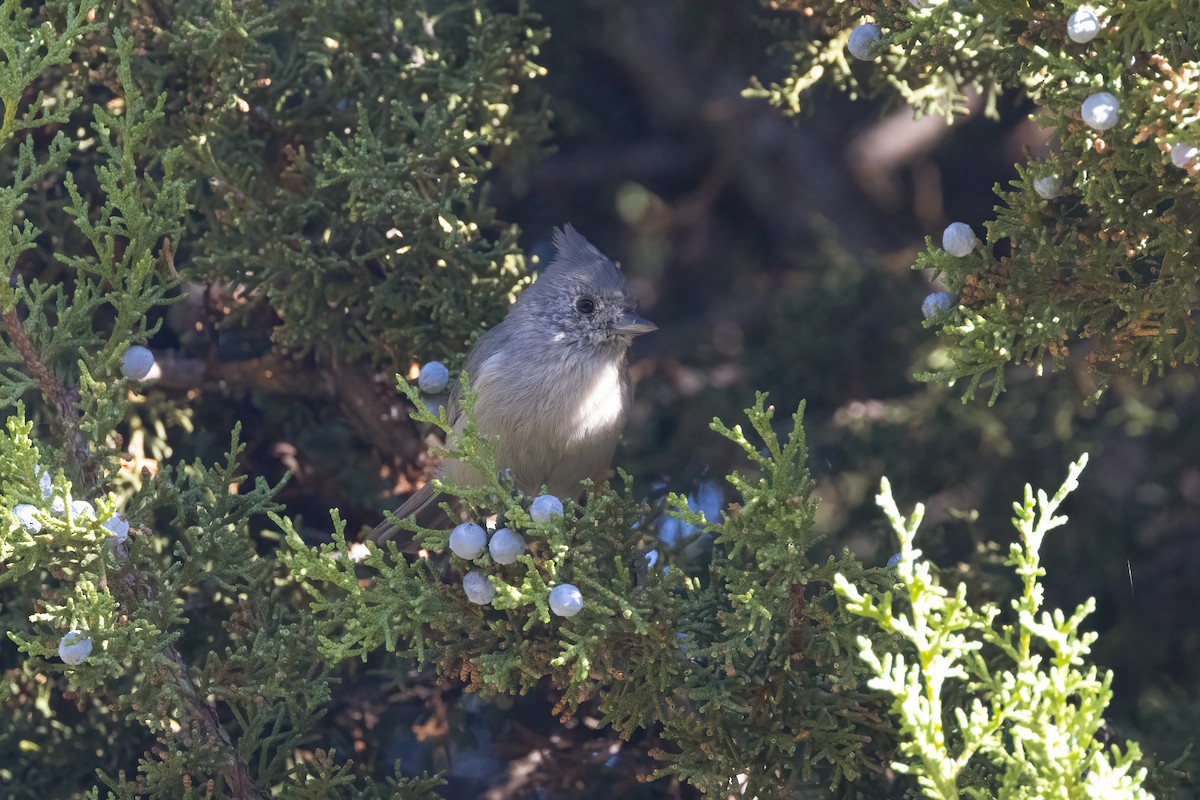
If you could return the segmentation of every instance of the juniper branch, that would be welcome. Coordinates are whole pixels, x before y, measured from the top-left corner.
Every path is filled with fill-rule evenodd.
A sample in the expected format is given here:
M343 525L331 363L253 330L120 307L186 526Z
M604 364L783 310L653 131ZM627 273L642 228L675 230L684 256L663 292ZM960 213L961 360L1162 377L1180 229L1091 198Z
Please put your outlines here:
M83 484L89 488L95 487L99 470L93 458L88 440L81 428L81 414L78 406L79 394L77 389L67 386L56 378L40 357L30 339L20 318L15 309L4 313L4 327L27 368L36 381L43 395L55 411L55 415L74 454Z
M79 392L58 379L40 358L16 310L4 314L5 329L43 394L54 410L56 418L71 446L83 484L90 489L98 483L99 469L86 436L82 430L82 414L78 404ZM178 696L186 714L204 734L206 742L228 753L228 762L222 770L222 775L234 797L249 800L270 796L257 787L246 762L237 755L230 736L221 723L214 705L200 697L190 677L188 666L174 645L167 645L164 651L170 675L178 690ZM130 561L128 543L121 543L114 549L120 568L117 596L123 611L128 612L138 594L147 600L156 597L160 591L149 579L135 570Z
M220 772L233 797L243 800L264 800L271 795L257 786L247 763L238 754L231 737L221 722L215 705L201 696L191 678L189 666L174 645L167 645L163 653L167 665L165 671L175 686L184 715L203 735L205 743L226 755L226 762ZM128 613L137 600L152 601L158 597L159 589L150 579L133 567L129 557L129 546L127 542L116 545L115 552L120 568L115 594L123 612Z

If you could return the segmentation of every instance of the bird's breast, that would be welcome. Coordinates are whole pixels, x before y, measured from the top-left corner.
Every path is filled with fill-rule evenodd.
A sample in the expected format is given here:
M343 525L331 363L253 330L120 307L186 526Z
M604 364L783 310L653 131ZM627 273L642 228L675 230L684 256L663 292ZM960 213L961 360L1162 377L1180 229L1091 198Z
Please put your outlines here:
M497 459L500 466L511 468L523 490L534 491L543 483L555 494L568 493L580 482L608 464L628 413L629 384L623 359L591 357L554 358L542 357L515 358L499 352L486 360L471 381L476 394L476 423L483 434L499 436Z
M608 362L589 375L581 374L573 392L567 392L566 406L568 413L564 414L562 434L568 443L576 442L596 437L608 437L615 430L618 436L623 425L627 411L626 404L627 382L623 365L618 362Z

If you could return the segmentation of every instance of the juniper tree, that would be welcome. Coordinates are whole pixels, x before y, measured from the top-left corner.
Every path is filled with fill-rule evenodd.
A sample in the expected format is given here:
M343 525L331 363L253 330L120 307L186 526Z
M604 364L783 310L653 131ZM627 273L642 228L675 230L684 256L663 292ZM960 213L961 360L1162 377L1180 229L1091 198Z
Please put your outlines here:
M1027 485L1022 503L1013 503L1020 540L1012 545L1006 562L1022 580L1022 594L1011 601L1010 615L991 602L975 609L966 599L966 586L960 583L952 595L942 586L914 543L924 510L920 504L908 518L900 513L886 479L877 500L899 540L900 551L894 559L900 586L878 598L865 595L848 580L835 578L837 591L848 600L848 608L909 643L906 652L880 654L868 638L861 639L861 656L876 674L869 685L893 696L892 713L899 718L904 740L896 769L916 777L924 795L938 798L1151 797L1142 787L1146 773L1137 744L1107 747L1101 738L1105 710L1112 696L1112 673L1083 668L1095 635L1080 628L1096 605L1090 598L1068 617L1061 610L1045 611L1040 550L1047 534L1068 521L1056 513L1066 496L1076 488L1087 457L1072 465L1066 481L1052 497Z
M497 223L480 184L495 170L520 170L546 134L545 110L518 97L536 75L541 29L525 8L503 13L484 3L179 3L102 7L96 3L0 4L0 160L8 169L0 200L7 222L0 250L12 279L2 288L5 432L0 438L0 620L4 630L0 776L17 796L434 797L442 780L371 749L364 734L345 736L326 712L366 659L399 682L421 669L491 699L550 689L565 720L582 711L625 737L654 733L643 780L673 776L711 794L893 796L909 784L888 769L914 731L870 685L880 670L859 652L903 656L907 645L861 614L911 575L865 565L818 532L801 410L780 420L761 394L747 413L749 428L712 426L743 453L746 464L727 479L740 502L706 515L675 494L659 509L643 501L626 473L580 500L523 498L496 470L490 442L470 428L453 433L435 403L401 380L415 422L378 400L378 377L439 357L456 369L467 346L530 277L511 228ZM479 521L494 515L522 537L513 560L452 543L446 531L412 530L415 552L357 544L340 513L306 518L283 479L247 471L247 441L307 434L337 439L338 424L360 435L435 434L490 479L484 487L452 487ZM655 527L660 511L712 546L710 558L685 559ZM260 413L245 426L214 426L229 396ZM1061 636L1080 657L1089 637L1072 627ZM1029 701L1060 700L1057 683ZM981 786L1003 770L981 764ZM1103 710L1103 693L1093 693L1088 711ZM1037 764L1010 752L1006 763Z

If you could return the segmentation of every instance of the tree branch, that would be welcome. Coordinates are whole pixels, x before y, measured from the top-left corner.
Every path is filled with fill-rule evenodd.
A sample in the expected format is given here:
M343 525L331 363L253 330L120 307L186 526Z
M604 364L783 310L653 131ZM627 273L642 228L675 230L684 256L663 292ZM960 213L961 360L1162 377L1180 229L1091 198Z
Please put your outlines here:
M79 391L70 389L57 379L52 372L40 358L29 337L15 309L4 314L4 326L14 346L19 352L29 371L37 382L42 393L54 409L66 440L73 450L83 485L88 488L95 487L98 476L97 466L92 456L90 445L81 428L81 417L78 407Z

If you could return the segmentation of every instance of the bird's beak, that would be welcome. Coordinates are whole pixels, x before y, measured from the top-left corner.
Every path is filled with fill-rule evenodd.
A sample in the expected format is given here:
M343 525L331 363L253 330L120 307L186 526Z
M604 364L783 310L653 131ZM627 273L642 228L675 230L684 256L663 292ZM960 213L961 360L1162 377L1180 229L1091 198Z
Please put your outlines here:
M642 317L630 312L626 312L617 320L612 329L614 333L634 336L651 332L657 330L658 326Z

